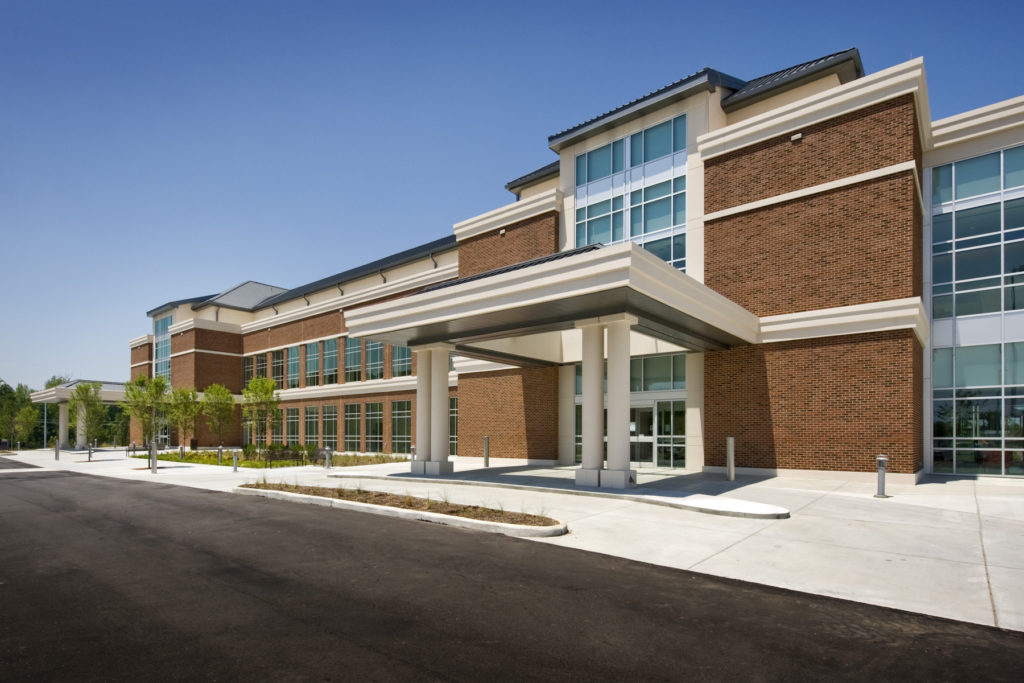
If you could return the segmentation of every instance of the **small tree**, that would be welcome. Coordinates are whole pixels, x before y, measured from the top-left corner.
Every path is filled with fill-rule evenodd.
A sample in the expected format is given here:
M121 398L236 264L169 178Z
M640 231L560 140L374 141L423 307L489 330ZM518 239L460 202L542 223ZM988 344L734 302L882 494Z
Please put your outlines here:
M197 392L190 388L178 388L172 390L168 410L168 420L179 432L179 444L184 445L187 434L194 434L195 430L197 417L200 409Z
M45 389L53 388L70 381L70 377L61 375L53 375L46 381L45 385Z
M254 377L243 391L243 411L245 415L252 423L254 430L258 427L263 427L263 435L269 433L269 426L271 422L279 419L279 410L280 398L276 391L277 386L275 380L265 377ZM258 457L262 457L263 439L256 443Z
M100 397L100 383L80 383L76 385L70 397L69 406L72 421L76 429L76 433L84 432L87 439L93 439L98 437L107 419L107 409Z
M223 433L234 417L235 402L233 394L224 386L220 384L213 384L205 389L201 403L201 408L208 426L217 436L219 445L223 445Z
M24 443L28 442L39 422L39 412L37 407L31 405L22 407L15 416L14 421L14 430L19 440Z
M129 415L139 421L143 434L143 440L146 444L151 442L157 430L163 422L166 408L168 387L166 378L159 376L152 378L141 376L127 384L125 388L125 399L122 405Z

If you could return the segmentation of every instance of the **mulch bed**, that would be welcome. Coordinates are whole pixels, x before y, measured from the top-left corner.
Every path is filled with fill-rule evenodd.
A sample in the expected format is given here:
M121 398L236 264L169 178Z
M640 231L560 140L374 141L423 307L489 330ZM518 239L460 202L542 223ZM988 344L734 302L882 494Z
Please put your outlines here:
M275 490L331 498L336 498L364 503L437 513L485 521L534 526L549 526L559 523L555 520L543 516L512 512L477 506L452 504L441 500L427 499L381 492L341 488L305 486L277 483L261 483L242 485L247 488Z

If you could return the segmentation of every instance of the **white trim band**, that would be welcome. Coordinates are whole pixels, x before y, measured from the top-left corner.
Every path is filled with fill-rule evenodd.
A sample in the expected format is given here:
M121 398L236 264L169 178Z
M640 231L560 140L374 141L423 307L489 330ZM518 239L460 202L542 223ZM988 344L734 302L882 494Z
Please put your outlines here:
M767 343L809 339L903 329L912 329L923 347L927 346L930 335L930 326L923 302L919 296L908 298L764 317L760 318L761 342Z
M170 354L168 358L173 358L178 357L192 353L203 353L213 355L218 355L234 357L241 357L244 355L240 353L213 351L215 350L197 349L190 349Z
M552 211L558 211L562 202L562 194L559 189L553 188L535 196L512 203L458 223L454 224L453 228L457 242L461 241L513 224L531 217Z

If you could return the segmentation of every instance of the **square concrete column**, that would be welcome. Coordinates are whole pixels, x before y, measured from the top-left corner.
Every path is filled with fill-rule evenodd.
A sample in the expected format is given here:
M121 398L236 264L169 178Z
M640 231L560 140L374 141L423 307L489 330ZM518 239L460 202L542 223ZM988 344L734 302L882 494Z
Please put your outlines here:
M84 450L87 446L88 441L87 440L88 436L86 432L86 413L84 405L79 405L77 413L76 434L76 450Z
M571 364L558 366L558 461L559 465L572 465L575 461L575 366Z
M69 404L65 402L58 405L58 439L61 449L69 449Z
M580 469L576 471L575 481L578 486L600 486L604 455L604 401L603 391L604 327L595 321L589 324L578 324L582 329L582 464Z
M630 328L637 318L623 315L606 322L607 339L607 468L601 474L600 487L626 488L635 484L636 472L630 469L629 444L630 372Z
M416 408L416 450L415 457L411 462L411 470L413 474L426 474L425 462L430 460L430 451L431 435L430 431L431 419L431 390L432 350L424 348L412 350L416 354L417 362Z
M450 345L437 345L432 349L431 364L431 388L430 392L431 402L430 429L430 461L426 463L427 473L431 475L448 474L453 471L453 465L449 460L449 406L448 383Z

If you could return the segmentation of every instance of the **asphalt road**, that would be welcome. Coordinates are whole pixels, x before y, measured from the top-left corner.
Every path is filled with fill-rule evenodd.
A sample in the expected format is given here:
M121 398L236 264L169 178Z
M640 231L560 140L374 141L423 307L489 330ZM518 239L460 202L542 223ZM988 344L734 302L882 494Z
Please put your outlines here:
M706 576L517 539L357 513L186 488L44 471L0 474L0 679L7 680L554 680L794 680L798 679L1017 680L1024 667L1024 635L1017 633Z

